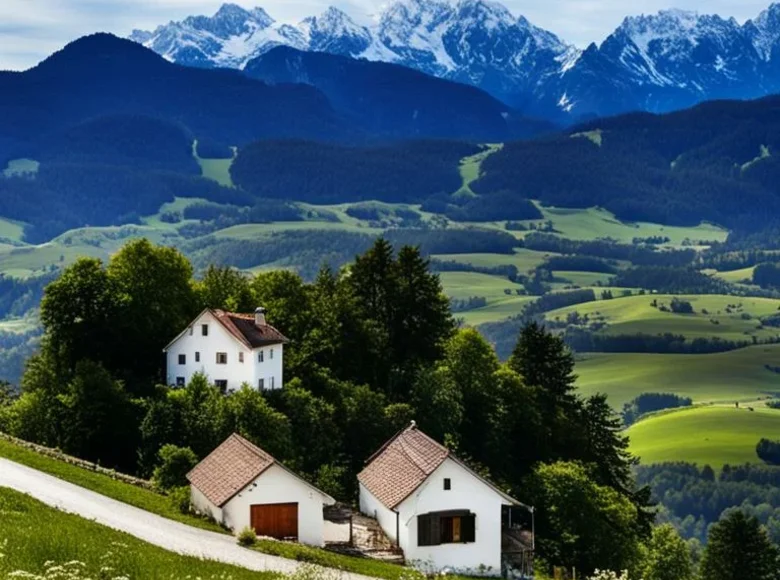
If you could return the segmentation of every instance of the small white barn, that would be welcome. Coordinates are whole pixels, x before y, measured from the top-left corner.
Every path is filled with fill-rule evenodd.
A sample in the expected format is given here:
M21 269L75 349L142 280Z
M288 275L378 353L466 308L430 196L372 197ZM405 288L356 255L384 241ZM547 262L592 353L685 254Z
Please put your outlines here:
M258 308L254 315L207 309L202 312L170 343L165 347L167 384L181 386L186 385L196 373L201 373L225 392L238 390L244 382L260 390L280 389L283 385L283 347L288 341L277 329L267 323L264 308Z
M323 506L335 504L335 500L289 470L263 450L239 435L233 434L190 472L187 477L191 485L191 502L199 512L208 515L235 532L239 532L247 527L253 528L258 535L285 540L293 540L313 546L324 546L324 525Z
M499 576L502 568L502 512L505 506L523 505L477 474L451 454L449 450L423 433L413 424L398 434L369 459L365 468L359 475L360 509L365 515L376 518L384 531L403 551L408 564L430 571L448 570L469 575Z

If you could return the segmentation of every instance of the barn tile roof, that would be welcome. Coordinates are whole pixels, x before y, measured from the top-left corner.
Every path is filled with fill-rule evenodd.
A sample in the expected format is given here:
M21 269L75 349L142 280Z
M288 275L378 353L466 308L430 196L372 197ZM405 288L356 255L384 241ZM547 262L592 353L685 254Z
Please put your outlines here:
M429 437L412 424L394 437L369 459L366 467L358 476L360 483L386 507L393 509L416 490L445 460L450 454L449 450Z
M266 452L239 435L233 434L187 474L188 481L216 506L221 507L250 483L277 461Z
M255 323L255 318L253 314L244 314L228 312L221 310L212 310L212 313L225 328L227 330L240 341L251 348L256 348L270 345L290 342L280 331L270 325L257 326Z

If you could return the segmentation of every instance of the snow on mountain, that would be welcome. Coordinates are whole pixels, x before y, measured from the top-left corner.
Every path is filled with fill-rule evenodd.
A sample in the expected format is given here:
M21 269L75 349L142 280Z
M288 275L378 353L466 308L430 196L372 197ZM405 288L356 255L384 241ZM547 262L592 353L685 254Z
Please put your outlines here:
M492 0L394 0L375 18L362 18L332 7L295 25L278 23L261 8L249 10L227 3L214 16L197 16L158 27L154 32L136 31L130 37L173 61L188 65L244 68L250 60L279 45L358 58L393 62L441 77L478 86L527 113L564 120L583 116L606 115L639 109L662 112L688 106L710 98L750 98L780 90L780 4L773 4L756 18L741 25L734 19L674 9L628 18L600 44L594 44L582 51L509 11L504 5Z

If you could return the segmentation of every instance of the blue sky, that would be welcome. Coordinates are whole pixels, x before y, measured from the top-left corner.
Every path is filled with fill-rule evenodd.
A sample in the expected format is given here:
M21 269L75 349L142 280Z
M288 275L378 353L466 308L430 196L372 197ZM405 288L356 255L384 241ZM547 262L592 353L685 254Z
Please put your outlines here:
M203 0L0 0L0 69L22 69L30 67L71 40L90 32L105 31L127 36L133 28L152 28L158 24L196 14L212 14L219 6L221 1ZM617 0L504 0L505 4L517 15L524 15L534 23L557 34L567 41L583 47L593 41L599 42L615 28L627 14L652 13L664 8L674 7L736 17L740 22L756 16L770 1L738 0ZM246 7L263 6L276 20L296 22L302 17L317 13L332 3L352 13L376 14L386 2L379 0L232 0Z

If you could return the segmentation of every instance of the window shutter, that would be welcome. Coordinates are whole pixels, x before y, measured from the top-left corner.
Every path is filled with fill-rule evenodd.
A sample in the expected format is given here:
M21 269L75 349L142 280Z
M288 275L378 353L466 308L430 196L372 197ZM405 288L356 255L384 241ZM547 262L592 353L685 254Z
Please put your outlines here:
M463 543L472 543L476 541L475 525L475 514L469 514L461 517L461 535Z
M441 544L441 532L440 519L438 515L427 514L418 516L418 546L431 546Z

